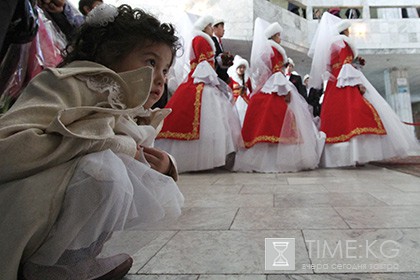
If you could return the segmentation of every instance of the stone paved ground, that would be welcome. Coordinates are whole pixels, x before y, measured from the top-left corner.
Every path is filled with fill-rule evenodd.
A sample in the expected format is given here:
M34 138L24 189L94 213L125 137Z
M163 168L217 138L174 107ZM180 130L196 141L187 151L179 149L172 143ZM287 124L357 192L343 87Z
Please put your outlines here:
M420 279L420 178L415 176L371 165L357 168L325 169L304 172L281 174L232 173L221 169L204 172L182 174L178 184L186 199L182 215L176 222L164 222L147 230L116 234L106 248L117 247L134 257L134 265L125 279L167 280L171 279L194 280L284 280L288 279L305 280L359 279L378 280L402 279L407 280ZM285 256L288 261L295 261L295 270L265 270L265 238L295 238L295 257ZM289 246L285 254L289 254L293 248Z

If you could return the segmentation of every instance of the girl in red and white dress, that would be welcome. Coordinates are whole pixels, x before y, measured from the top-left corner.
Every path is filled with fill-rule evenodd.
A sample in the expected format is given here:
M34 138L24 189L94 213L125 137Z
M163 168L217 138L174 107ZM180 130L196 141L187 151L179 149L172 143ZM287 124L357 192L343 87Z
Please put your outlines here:
M251 97L245 117L242 132L245 148L238 151L235 161L234 170L249 172L292 172L307 169L312 169L317 167L324 143L323 135L319 134L305 100L297 91L296 87L286 78L283 72L283 66L287 58L285 50L280 46L282 27L277 23L271 24L257 17L255 24L254 35L251 57L251 64L253 83L256 87Z
M234 58L233 65L229 68L227 72L230 78L229 86L233 92L233 99L238 112L241 124L242 126L244 119L246 110L249 102L250 94L252 91L251 79L248 73L249 65L248 61L244 59L237 54Z
M321 131L325 132L327 136L325 148L321 161L321 165L327 167L352 166L376 160L381 160L393 157L405 157L412 151L418 150L418 143L409 127L401 122L395 113L359 70L354 67L354 61L362 62L362 58L354 60L358 56L356 47L349 35L350 21L340 19L328 13L324 13L309 53L314 58L311 71L310 87L322 88L322 78L328 77L321 113Z
M218 78L214 69L215 57L215 47L211 38L213 18L209 16L202 16L194 23L193 34L190 56L190 71L186 81L179 86L165 107L171 108L172 112L166 119L156 142L156 147L172 153L178 164L179 172L205 170L226 165L226 155L235 152L241 136L239 118L236 110L231 101L232 97L228 89L228 85Z

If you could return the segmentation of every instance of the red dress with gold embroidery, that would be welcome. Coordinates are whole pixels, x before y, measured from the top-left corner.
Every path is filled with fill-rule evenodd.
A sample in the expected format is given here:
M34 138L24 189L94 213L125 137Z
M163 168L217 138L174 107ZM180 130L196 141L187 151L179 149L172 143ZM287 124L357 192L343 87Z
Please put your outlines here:
M234 102L236 102L238 98L242 94L242 97L246 103L249 103L250 97L249 99L249 94L252 90L252 87L250 78L249 77L245 84L246 89L244 89L242 85L243 83L244 82L239 82L230 77L231 78L230 80L229 87L232 89L233 93L233 98Z
M242 130L245 148L238 150L234 166L234 171L253 172L293 172L317 167L325 139L316 129L311 112L309 111L307 103L294 86L281 71L283 64L287 56L283 48L273 40L268 40L268 46L263 49L267 51L269 55L261 53L261 60L256 59L252 60L256 66L254 70L254 79L259 89L250 99Z
M365 134L373 134L382 135L386 134L382 121L374 107L364 98L357 86L336 87L337 79L330 79L325 90L321 113L321 131L325 132L327 136L326 143L336 143L349 141L354 136ZM353 62L353 52L350 46L345 42L345 47L331 54L331 72L334 77L338 77L341 70L344 64Z
M199 139L200 123L201 95L204 87L204 83L199 83L195 84L192 75L194 71L199 63L206 60L214 67L214 51L208 40L201 36L196 36L192 42L193 51L196 57L190 61L190 65L191 69L188 75L187 81L179 86L165 107L172 109L172 113L165 119L163 127L157 138L162 138L182 140L192 140Z
M172 113L165 119L163 127L155 142L155 146L170 153L176 159L179 172L206 170L225 165L227 155L235 151L240 139L240 122L233 105L230 101L227 86L223 81L219 80L214 69L214 43L209 35L201 31L195 30L195 35L191 45L193 54L190 63L190 72L185 83L181 84L170 99L165 108L172 108Z
M285 95L289 92L287 91L279 94L276 92L264 92L264 86L262 89L251 97L246 113L242 130L242 134L244 142L246 148L250 148L259 142L276 143L282 142L287 143L293 143L295 137L294 133L289 134L286 138L280 138L287 107L288 106L285 100ZM283 75L281 71L284 61L282 54L274 47L272 47L273 53L271 57L272 73L278 75Z

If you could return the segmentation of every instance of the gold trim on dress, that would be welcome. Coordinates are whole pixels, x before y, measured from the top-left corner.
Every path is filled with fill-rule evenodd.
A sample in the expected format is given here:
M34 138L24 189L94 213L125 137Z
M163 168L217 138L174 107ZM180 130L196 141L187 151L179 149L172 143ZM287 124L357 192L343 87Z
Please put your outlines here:
M173 132L168 131L159 133L158 137L161 138L166 138L182 140L195 140L199 139L199 131L200 117L201 99L201 95L204 87L204 83L201 83L196 86L195 100L194 103L194 116L192 124L193 128L192 131L187 133Z
M288 144L292 144L296 143L296 137L286 137L288 138L283 137L271 136L265 135L261 135L248 142L244 142L245 147L248 148L252 147L253 146L257 143L262 142L279 143Z
M349 133L347 134L334 137L327 137L326 139L326 143L333 143L344 142L357 135L366 134L370 134L385 135L386 131L383 126L382 122L379 115L374 107L364 98L362 99L371 110L373 114L377 127L373 128L369 127L361 128L356 128Z

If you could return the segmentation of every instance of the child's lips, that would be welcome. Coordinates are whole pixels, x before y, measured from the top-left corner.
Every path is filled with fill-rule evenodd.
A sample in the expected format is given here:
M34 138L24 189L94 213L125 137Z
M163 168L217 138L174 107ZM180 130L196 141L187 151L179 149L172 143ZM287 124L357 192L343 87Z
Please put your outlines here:
M150 93L151 95L160 96L160 91L156 90L152 90Z

